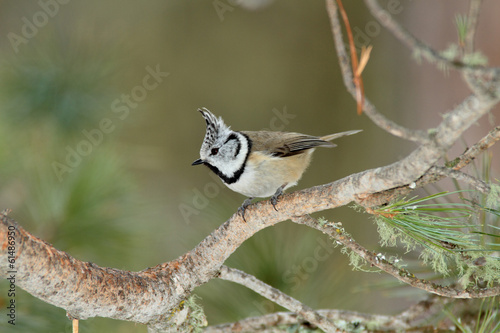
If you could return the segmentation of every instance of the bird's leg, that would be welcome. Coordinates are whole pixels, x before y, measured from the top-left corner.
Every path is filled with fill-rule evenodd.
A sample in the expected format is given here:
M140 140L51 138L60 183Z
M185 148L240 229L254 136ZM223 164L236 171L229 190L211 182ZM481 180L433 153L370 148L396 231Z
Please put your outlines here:
M238 209L238 213L243 219L246 223L246 220L244 216L245 212L247 207L252 203L253 197L248 197L250 198L245 199L242 205Z
M270 199L274 209L277 211L278 211L276 207L276 206L278 202L279 197L282 196L283 192L283 190L286 186L288 184L283 184L277 189L274 195Z

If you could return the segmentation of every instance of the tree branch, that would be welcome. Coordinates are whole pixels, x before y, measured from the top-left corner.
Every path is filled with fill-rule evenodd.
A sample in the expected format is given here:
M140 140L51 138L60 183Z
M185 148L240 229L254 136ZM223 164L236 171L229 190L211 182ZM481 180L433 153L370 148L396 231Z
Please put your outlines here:
M459 157L455 160L452 166L453 170L458 170L462 168L468 164L478 156L479 154L488 149L497 142L500 138L500 126L497 126L491 130L488 134L475 144L469 148Z
M432 295L427 300L421 301L399 314L393 316L389 315L385 315L369 314L343 310L327 309L316 311L322 316L333 322L342 323L345 331L363 331L367 330L386 331L404 331L411 330L411 332L428 332L430 328L427 326L435 316L441 313L445 305L458 301ZM277 327L284 327L278 331L288 332L287 327L296 325L298 324L310 328L309 323L305 321L296 314L288 312L278 312L257 317L247 318L236 322L207 327L203 332L210 333L255 332L278 332Z
M446 177L442 175L437 175L431 172L428 172L418 179L412 186L408 185L393 189L372 194L357 201L357 203L365 207L370 207L379 206L393 200L398 197L405 196L413 190L438 181ZM497 126L484 137L458 157L452 161L447 163L447 165L454 170L459 170L463 168L473 161L476 157L496 143L500 138L500 126Z
M489 194L491 187L483 181L465 173L455 170L444 167L440 167L434 166L429 170L429 174L434 174L439 175L445 177L453 178L460 181L467 183L472 186L479 191L484 194Z
M15 232L15 271L16 285L22 288L34 296L46 302L66 310L70 316L76 319L85 319L97 316L126 320L142 323L147 323L156 317L164 314L168 308L168 303L156 296L167 293L165 289L174 288L174 284L167 285L162 279L156 279L146 274L123 271L111 268L103 268L89 262L82 262L61 251L54 248L49 244L27 232L13 220L2 213L0 217L0 245L2 250L0 254L0 271L3 276L7 276L7 272L12 271L8 264L7 237L8 232Z
M243 332L273 332L290 332L285 328L288 326L293 326L298 324L308 329L312 329L311 324L293 312L278 312L257 317L247 318L233 323L229 323L208 327L203 331L206 333L220 333ZM375 315L343 310L329 310L325 309L316 311L321 315L331 321L341 323L345 331L361 331L368 326L371 330L405 330L412 327L396 316ZM280 330L277 330L277 326L284 327Z
M327 319L311 308L303 304L297 300L289 296L259 280L255 277L236 269L230 268L226 266L222 266L219 277L221 279L241 284L265 297L283 307L304 318L304 319L320 328L326 332L336 332L341 330Z

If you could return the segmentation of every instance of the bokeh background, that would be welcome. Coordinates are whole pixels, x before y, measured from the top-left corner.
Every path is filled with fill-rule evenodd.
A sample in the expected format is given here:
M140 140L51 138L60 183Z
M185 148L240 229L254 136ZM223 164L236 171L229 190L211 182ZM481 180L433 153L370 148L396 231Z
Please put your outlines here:
M338 141L335 150L319 149L310 168L295 190L326 183L357 172L391 163L409 153L416 146L393 137L373 125L365 116L356 116L355 103L342 85L324 1L285 0L238 3L221 0L209 1L50 0L32 1L0 0L0 208L12 208L11 216L29 231L79 259L135 272L178 257L191 249L235 212L245 197L227 190L205 167L191 167L191 162L197 158L206 127L196 108L204 106L221 116L234 129L257 130L267 128L321 135L352 129L364 129L362 133ZM374 313L394 314L426 296L422 293L399 285L383 274L353 271L348 260L323 234L287 221L257 233L230 257L226 265L244 270L315 308L333 308ZM437 71L434 66L418 59L375 22L361 2L344 1L358 43L375 46L364 74L366 94L384 115L405 126L422 129L437 126L443 114L470 93L455 71ZM457 42L455 15L467 12L467 1L400 1L396 18L420 38L440 51ZM244 288L224 281L214 280L196 289L211 325L283 309ZM70 323L62 311L17 289L17 326L6 325L5 314L0 323L1 331L70 332ZM369 216L346 207L314 215L342 223L358 242L375 251L379 250L376 228ZM498 1L483 1L476 45L488 58L490 65L499 65L500 45L496 40L500 26L495 14L500 10ZM99 318L81 322L82 331L147 332L143 325ZM458 154L485 134L499 119L497 110L471 128L453 152ZM0 285L0 309L8 302L4 280ZM492 175L499 175L498 158L492 165ZM161 72L155 81L150 72Z

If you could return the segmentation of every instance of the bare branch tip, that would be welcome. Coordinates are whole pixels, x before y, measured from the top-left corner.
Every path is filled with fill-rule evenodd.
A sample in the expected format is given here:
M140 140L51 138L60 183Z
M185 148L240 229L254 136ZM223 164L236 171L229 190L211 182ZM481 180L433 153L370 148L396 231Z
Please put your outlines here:
M0 215L2 215L6 217L12 212L12 209L8 208L4 209L0 212Z

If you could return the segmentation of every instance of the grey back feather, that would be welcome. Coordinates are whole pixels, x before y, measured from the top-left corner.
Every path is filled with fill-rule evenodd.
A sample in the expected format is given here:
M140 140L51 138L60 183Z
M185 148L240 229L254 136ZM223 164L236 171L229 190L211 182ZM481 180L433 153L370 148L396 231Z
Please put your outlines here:
M326 147L331 148L337 146L334 144L328 141L360 132L360 130L353 130L320 137L290 132L254 131L240 131L252 140L252 151L258 151L265 152L273 156L280 157L294 156L295 155L305 153L307 150L318 147Z
M298 133L277 132L261 131L256 132L254 131L242 131L242 133L247 135L252 142L252 151L261 151L277 157L284 157L291 156L303 153L310 149L320 146L329 147L335 147L335 145L318 137L306 135Z

